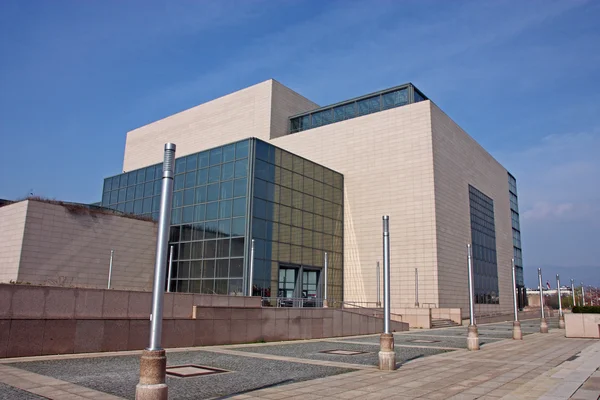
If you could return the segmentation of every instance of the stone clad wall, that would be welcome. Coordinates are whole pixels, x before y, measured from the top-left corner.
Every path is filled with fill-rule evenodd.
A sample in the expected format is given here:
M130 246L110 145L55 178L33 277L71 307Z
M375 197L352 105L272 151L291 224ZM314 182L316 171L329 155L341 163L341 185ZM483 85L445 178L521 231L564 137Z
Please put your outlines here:
M0 285L0 358L109 351L140 350L148 345L150 323L151 293L129 291L13 285ZM175 293L165 293L162 346L169 348L316 338L365 334L382 332L382 319L343 310L314 308L309 309L261 308L259 297L221 296ZM408 330L408 323L392 322L391 328L397 331Z

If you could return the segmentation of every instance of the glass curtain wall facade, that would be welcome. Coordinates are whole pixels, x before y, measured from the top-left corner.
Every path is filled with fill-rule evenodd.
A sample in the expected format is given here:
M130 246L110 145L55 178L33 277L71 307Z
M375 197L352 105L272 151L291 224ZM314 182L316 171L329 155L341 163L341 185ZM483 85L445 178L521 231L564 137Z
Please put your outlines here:
M169 245L173 250L171 290L179 292L238 295L248 293L250 241L255 239L255 254L253 280L253 296L316 299L322 297L324 252L329 253L328 290L329 298L342 300L343 208L343 175L257 139L248 139L176 159ZM104 207L157 219L160 201L162 163L105 179L102 201Z
M472 245L472 252L475 302L479 304L499 304L498 276L495 232L493 200L469 184L470 215L471 223Z
M328 297L332 300L342 300L343 212L343 176L332 170L256 139L253 186L252 237L255 241L254 294L274 298L316 300L322 298L324 255L328 252Z
M513 241L513 255L515 266L515 277L518 295L517 294L518 306L521 309L527 305L527 297L525 291L523 272L523 268L522 251L518 203L517 190L517 186L515 177L508 173L510 203Z

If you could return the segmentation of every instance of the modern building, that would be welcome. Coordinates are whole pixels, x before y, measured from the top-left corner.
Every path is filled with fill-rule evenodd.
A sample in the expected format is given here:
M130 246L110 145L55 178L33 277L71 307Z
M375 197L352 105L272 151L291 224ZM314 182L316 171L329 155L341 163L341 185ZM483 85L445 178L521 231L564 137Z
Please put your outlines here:
M382 261L382 215L390 215L391 245L391 309L414 307L417 301L416 278L418 274L418 302L421 308L461 309L463 317L468 316L467 244L472 244L477 314L510 312L512 308L511 259L515 259L519 287L523 287L516 179L440 109L411 83L323 107L318 105L272 79L132 130L127 135L122 174L105 179L102 205L125 212L157 217L160 167L166 141L178 145L170 245L174 247L173 290L212 293L249 293L251 241L255 243L253 294L267 297L319 299L323 293L323 264L326 251L329 257L328 288L329 299L374 306L377 301L376 263Z

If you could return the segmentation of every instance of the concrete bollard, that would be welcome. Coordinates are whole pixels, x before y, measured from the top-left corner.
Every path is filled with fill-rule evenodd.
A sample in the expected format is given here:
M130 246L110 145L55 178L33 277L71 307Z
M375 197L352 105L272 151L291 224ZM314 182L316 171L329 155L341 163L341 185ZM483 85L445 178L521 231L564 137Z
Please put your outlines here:
M561 314L559 317L559 328L561 329L565 329L565 324L564 315Z
M469 325L468 327L467 344L467 348L472 351L475 350L480 350L479 342L478 329L476 325Z
M140 380L136 387L136 400L168 400L168 388L166 384L166 354L164 349L158 350L149 350L145 349L142 353L140 361Z
M394 338L393 334L389 333L382 333L380 337L379 365L380 370L388 371L392 371L396 369L396 354L394 348Z
M519 321L513 321L513 339L516 340L522 340L522 332L521 325Z

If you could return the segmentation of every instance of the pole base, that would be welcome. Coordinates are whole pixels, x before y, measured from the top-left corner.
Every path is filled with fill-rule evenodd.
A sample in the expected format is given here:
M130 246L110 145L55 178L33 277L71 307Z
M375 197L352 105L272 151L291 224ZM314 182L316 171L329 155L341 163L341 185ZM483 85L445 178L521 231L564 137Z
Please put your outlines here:
M168 388L166 384L166 354L164 349L158 350L151 350L145 349L142 353L140 361L140 380L136 387L136 400L168 400Z
M328 300L326 299L323 300L323 304L322 306L323 308L327 308L329 307L328 302Z
M548 333L548 325L546 319L547 318L541 318L540 327L540 333Z
M565 329L565 324L564 315L561 314L559 317L559 328L561 329Z
M513 324L513 340L522 340L522 334L521 325L519 321L514 321Z
M476 325L469 325L468 327L467 344L467 349L473 351L480 350L479 341L478 329Z
M377 302L376 304L376 308L381 308L382 307L381 302Z
M396 354L394 350L394 338L393 334L387 334L383 333L380 337L379 365L379 369L385 371L392 371L396 369Z

